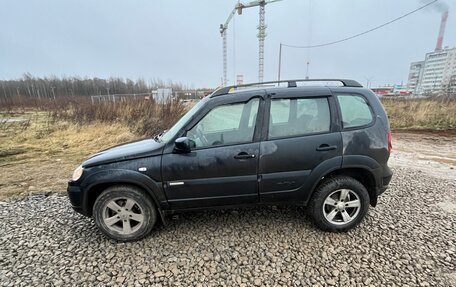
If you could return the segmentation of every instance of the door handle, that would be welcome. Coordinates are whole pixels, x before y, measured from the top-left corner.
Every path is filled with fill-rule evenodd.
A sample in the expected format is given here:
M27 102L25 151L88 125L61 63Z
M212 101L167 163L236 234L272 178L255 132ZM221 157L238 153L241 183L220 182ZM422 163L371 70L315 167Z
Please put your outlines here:
M234 156L235 159L248 159L255 158L255 155L253 154L249 154L245 152L243 152L239 153L240 154Z
M337 146L333 145L335 146L331 146L327 144L323 144L321 145L315 150L320 151L328 151L337 149Z

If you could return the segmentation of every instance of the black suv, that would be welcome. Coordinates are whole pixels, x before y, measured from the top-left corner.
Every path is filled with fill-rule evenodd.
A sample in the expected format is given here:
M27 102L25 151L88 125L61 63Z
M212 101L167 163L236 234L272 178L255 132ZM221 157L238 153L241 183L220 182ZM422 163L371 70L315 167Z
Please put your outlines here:
M324 84L309 86L309 80L289 80L220 88L200 101L169 130L155 137L107 149L92 156L76 169L68 187L68 194L74 209L86 216L92 216L100 230L109 237L121 241L137 240L147 235L158 221L165 223L165 215L178 211L221 207L225 208L259 204L295 204L305 206L317 227L330 231L345 231L354 227L363 219L370 205L375 206L379 195L385 191L393 175L387 164L392 146L388 118L376 95L353 80L313 80ZM343 85L333 85L336 81Z

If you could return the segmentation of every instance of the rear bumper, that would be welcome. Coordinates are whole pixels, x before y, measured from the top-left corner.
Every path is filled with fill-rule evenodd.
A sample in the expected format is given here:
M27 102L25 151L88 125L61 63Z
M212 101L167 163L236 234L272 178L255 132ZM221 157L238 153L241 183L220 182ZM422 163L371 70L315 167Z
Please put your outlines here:
M389 183L391 181L392 175L391 175L387 177L385 177L382 179L383 185L378 189L377 196L381 195L383 193L388 189Z
M389 167L387 165L384 169L384 171L381 177L378 181L377 192L377 196L378 196L385 192L387 189L392 178L393 174L393 173Z
M370 202L371 206L375 207L377 204L378 200L378 196L379 196L385 192L388 188L388 187L393 175L393 173L388 166L386 166L381 169L382 170L375 173L375 178L376 184L373 196L370 198Z

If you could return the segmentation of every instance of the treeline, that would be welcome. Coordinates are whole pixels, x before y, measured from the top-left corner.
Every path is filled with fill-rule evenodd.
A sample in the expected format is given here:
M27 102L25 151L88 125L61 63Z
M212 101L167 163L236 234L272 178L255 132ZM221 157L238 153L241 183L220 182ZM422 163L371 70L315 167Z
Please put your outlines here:
M150 93L152 89L161 88L171 88L176 91L187 89L187 87L179 83L175 83L171 81L165 82L161 80L157 79L146 81L142 79L135 80L120 78L111 78L107 79L93 78L67 77L58 78L54 76L41 78L33 76L29 74L25 74L21 79L11 80L0 80L0 101L16 97L29 97L37 99L54 99L58 97L68 97L116 94L129 94Z

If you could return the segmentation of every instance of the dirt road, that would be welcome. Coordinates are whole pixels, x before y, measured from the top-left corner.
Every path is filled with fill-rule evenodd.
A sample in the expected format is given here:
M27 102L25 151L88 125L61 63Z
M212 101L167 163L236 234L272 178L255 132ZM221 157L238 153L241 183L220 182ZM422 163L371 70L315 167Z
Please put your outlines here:
M418 170L431 176L444 179L456 179L456 133L434 132L393 132L393 152L391 155L389 165L395 167L404 167Z

